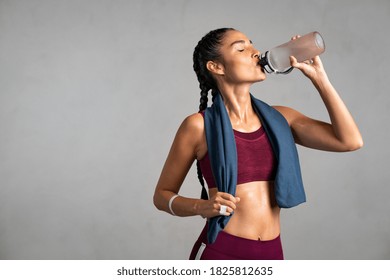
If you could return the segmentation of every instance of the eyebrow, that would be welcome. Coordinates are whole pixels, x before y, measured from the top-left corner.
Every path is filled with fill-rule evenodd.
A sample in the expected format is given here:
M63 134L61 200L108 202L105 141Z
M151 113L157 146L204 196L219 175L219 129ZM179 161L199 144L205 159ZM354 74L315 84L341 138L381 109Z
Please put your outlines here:
M246 41L244 40L238 40L234 41L232 44L231 42L231 46L236 45L234 44L244 43L245 45ZM249 39L250 44L252 44L254 43L250 40Z

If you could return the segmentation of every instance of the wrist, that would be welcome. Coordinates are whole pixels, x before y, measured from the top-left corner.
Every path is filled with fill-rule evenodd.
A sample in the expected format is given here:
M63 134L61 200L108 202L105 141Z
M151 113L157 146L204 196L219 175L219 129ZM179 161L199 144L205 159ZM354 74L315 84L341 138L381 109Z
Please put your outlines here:
M176 216L176 214L173 210L172 205L174 200L178 197L180 196L178 194L174 194L176 195L173 195L170 199L168 203L168 207L170 211L170 213L174 216Z
M330 83L329 79L326 73L327 72L319 72L321 73L317 73L317 75L312 79L311 80L314 86L319 90L321 90L327 87Z
M203 207L202 206L205 201L206 200L201 199L197 199L194 205L194 211L195 215L198 215L202 217L202 218L206 218L205 217L203 214L203 210L202 212Z

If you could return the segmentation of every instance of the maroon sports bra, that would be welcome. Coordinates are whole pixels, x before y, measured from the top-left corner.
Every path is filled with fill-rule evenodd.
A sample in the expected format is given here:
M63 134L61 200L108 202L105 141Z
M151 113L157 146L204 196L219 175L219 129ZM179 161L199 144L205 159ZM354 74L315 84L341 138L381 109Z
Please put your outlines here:
M246 133L233 130L236 144L238 164L237 185L240 184L256 181L272 181L275 179L276 165L276 159L272 149L272 147L262 126L257 131ZM210 164L208 153L206 153L205 157L200 160L200 164L201 170L209 188L215 188L216 184L214 180Z

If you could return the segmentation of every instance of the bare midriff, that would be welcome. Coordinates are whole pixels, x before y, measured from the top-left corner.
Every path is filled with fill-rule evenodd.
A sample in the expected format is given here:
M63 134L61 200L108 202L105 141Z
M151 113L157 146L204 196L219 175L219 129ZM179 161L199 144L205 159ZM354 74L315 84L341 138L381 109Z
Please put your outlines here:
M276 202L274 192L274 185L273 181L256 181L238 185L237 186L235 196L240 198L240 202L236 204L236 208L233 215L224 229L224 231L232 235L248 239L265 241L275 239L280 233L280 209ZM217 191L216 187L208 190L211 198Z

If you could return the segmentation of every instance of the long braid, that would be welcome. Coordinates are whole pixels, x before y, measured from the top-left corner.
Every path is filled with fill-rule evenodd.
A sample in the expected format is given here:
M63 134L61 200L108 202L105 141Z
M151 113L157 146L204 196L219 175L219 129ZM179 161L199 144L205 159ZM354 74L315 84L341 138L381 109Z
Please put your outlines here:
M229 28L221 28L209 32L200 40L194 50L193 57L193 68L196 74L199 83L199 87L201 90L200 95L200 99L199 112L203 111L207 108L208 104L208 93L211 89L212 99L213 103L215 98L218 92L217 84L211 74L206 67L206 63L209 61L217 61L220 57L219 48L221 44L223 37L227 31L235 29ZM202 198L206 200L208 196L205 187L203 176L200 167L200 163L201 162L197 161L197 173L199 181L202 186Z

